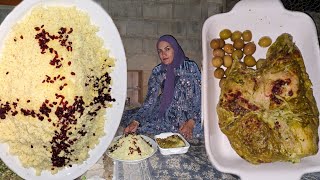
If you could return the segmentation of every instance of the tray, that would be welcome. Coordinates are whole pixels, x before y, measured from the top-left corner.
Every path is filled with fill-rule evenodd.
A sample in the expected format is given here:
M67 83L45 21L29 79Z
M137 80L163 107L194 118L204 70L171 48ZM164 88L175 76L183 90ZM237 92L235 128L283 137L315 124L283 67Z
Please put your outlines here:
M242 0L236 4L234 8L228 13L218 14L210 17L205 21L202 31L203 62L202 85L203 99L202 99L204 131L206 151L211 162L218 170L239 175L242 179L279 180L283 179L298 180L305 173L320 171L320 154L304 158L300 162L295 164L283 162L272 163L257 165L253 165L239 157L231 147L227 138L221 131L218 124L218 117L216 111L216 107L220 95L219 80L213 77L213 72L215 68L211 66L212 50L209 45L210 41L214 38L218 38L221 30L227 28L233 31L237 30L242 31L248 29L252 31L253 35L253 41L257 44L260 37L265 36L270 36L273 41L281 34L286 32L291 34L296 44L301 51L306 67L308 73L313 84L314 95L319 107L320 97L320 83L318 74L320 71L320 59L319 44L315 25L312 19L305 13L289 11L284 8L280 0L271 0L267 1L259 0ZM263 59L268 48L258 48L254 55Z

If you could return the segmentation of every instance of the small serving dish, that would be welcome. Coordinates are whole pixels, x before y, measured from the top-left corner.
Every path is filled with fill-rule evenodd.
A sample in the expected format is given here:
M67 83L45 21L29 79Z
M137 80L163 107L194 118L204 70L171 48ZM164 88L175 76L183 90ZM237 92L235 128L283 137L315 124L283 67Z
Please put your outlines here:
M182 135L178 133L166 132L167 133L162 133L154 137L157 144L159 148L161 154L164 155L180 154L184 154L184 153L188 152L190 145ZM157 138L159 138L163 139L173 135L177 135L178 136L184 141L185 145L184 147L172 148L164 148L160 147L160 146L157 141Z

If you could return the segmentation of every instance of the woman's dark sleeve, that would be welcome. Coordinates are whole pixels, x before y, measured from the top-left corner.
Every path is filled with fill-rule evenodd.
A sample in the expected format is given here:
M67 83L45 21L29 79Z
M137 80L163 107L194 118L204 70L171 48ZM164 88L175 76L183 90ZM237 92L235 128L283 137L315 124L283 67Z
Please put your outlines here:
M191 93L192 95L190 100L190 104L188 108L188 116L187 114L188 119L192 119L196 122L196 126L200 124L199 123L201 124L201 74L199 69L196 63L193 63L193 64L190 69L191 69L192 74L190 82L191 84L191 89L189 90L193 91Z

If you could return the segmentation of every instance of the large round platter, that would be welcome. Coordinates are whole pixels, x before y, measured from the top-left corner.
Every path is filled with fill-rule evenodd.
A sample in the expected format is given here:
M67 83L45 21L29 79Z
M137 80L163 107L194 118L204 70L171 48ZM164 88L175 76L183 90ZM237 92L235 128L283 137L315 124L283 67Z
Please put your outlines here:
M140 135L141 137L152 145L153 151L149 156L139 159L135 160L127 160L119 159L111 157L108 150L107 150L106 154L115 161L118 161L128 163L137 163L150 157L154 155L154 154L157 150L157 145L155 141L147 136L143 135ZM118 137L115 137L113 141L117 141L121 136L116 136Z
M35 173L34 168L24 168L17 157L10 154L8 145L0 142L0 158L4 161L6 165L21 177L25 179L41 180L45 179L47 180L64 179L64 180L77 178L88 170L91 166L95 164L107 149L113 138L119 125L124 108L124 105L126 94L127 71L125 54L122 42L119 34L117 28L108 14L104 9L94 2L90 0L70 0L66 1L62 0L50 0L46 1L40 0L25 0L15 7L11 13L6 18L0 26L0 54L3 47L5 38L10 31L12 26L26 15L33 7L38 5L49 6L73 6L88 13L93 24L99 27L98 36L104 40L104 46L110 50L110 56L116 58L115 67L111 75L113 81L111 95L117 101L112 103L112 108L108 108L106 113L105 128L104 126L105 135L100 138L100 143L93 149L89 151L89 158L81 164L59 170L57 174L52 174L48 171L43 171L38 177Z

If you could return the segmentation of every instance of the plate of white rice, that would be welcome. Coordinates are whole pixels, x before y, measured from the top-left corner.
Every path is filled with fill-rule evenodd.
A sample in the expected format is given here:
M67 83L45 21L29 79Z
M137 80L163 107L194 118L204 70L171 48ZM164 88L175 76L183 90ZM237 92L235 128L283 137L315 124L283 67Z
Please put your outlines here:
M13 9L0 26L0 79L1 83L0 102L0 157L7 166L24 179L44 179L48 180L59 179L74 179L80 176L96 163L106 150L111 142L119 125L124 108L126 93L127 72L125 52L119 33L112 19L104 9L91 0L71 0L67 1L57 0L25 0Z
M114 138L114 139L107 150L106 154L115 161L119 161L129 163L137 163L150 157L157 151L157 145L155 141L149 137L144 135L130 134L123 134L125 135L118 136Z

